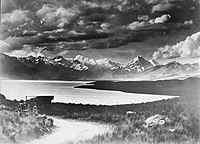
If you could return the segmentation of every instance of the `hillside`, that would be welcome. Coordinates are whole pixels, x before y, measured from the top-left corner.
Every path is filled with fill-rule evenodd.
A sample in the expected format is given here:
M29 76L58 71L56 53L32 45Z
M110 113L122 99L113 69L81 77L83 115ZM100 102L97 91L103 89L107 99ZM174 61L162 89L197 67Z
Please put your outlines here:
M149 143L170 143L174 144L187 143L199 143L200 126L200 122L199 101L195 101L182 98L173 98L175 99L164 100L153 102L137 104L118 105L112 106L103 106L75 104L53 103L52 106L52 111L47 112L48 114L65 118L84 120L91 121L107 123L112 124L115 126L113 133L96 136L96 137L86 141L81 142L84 144L92 144L96 143L103 144L121 143L125 144L130 143L136 143L140 144Z
M1 94L0 95L0 143L10 144L19 143L24 143L38 138L44 135L52 132L54 128L53 121L53 120L43 115L34 115L33 113L29 112L20 116L17 111L18 106L19 102L15 101L7 100L5 96Z

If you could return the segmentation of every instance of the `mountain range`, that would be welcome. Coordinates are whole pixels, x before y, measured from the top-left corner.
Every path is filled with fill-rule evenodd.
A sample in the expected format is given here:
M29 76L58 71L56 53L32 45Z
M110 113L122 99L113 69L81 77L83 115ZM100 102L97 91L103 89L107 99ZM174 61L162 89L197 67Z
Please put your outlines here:
M75 58L63 58L62 56L58 56L53 58L48 58L41 56L35 57L31 56L18 58L9 56L1 53L0 56L0 71L1 77L7 78L18 79L29 79L52 80L113 80L151 80L164 79L185 78L193 76L198 75L200 71L200 63L188 64L182 64L175 61L166 64L162 64L154 60L149 61L140 56L135 58L127 64L122 64L106 59L101 59L97 60L86 58L78 54Z

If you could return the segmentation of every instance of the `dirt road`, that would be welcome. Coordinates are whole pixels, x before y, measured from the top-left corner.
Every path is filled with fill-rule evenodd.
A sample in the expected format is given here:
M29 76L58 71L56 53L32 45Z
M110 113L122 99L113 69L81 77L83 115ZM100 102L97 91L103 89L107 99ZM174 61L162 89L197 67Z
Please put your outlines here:
M45 136L41 138L28 143L26 144L65 144L68 142L77 142L81 140L84 140L89 139L95 136L95 135L102 134L107 132L111 132L111 127L106 125L90 122L84 122L72 120L67 120L55 118L53 118L54 122L54 125L57 127L55 131L51 134Z

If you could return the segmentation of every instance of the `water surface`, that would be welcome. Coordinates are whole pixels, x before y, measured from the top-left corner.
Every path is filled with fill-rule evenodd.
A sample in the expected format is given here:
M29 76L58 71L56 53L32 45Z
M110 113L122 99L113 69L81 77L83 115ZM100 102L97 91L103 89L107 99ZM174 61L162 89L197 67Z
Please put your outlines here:
M133 103L137 103L148 102L164 99L173 98L172 96L162 95L139 94L133 93L126 93L117 91L99 90L89 89L85 89L73 88L76 86L83 85L89 82L84 81L44 81L24 80L0 80L0 93L4 94L8 99L12 99L12 100L16 99L18 100L25 99L25 96L47 95L54 95L54 102L73 103L92 104L101 105L99 104L106 105L127 104Z

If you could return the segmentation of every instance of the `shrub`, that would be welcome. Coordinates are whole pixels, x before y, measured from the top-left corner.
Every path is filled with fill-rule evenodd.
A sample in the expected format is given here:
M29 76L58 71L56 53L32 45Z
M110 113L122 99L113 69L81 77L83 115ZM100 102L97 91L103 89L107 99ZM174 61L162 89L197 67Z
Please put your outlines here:
M41 116L40 115L36 116L35 115L27 114L26 116L20 117L17 112L13 111L10 111L5 109L1 109L0 112L0 130L1 136L0 134L0 139L6 139L17 142L26 141L37 138L40 136L41 136L46 133L50 133L52 131L53 127L53 123L52 119L48 119L47 117Z

